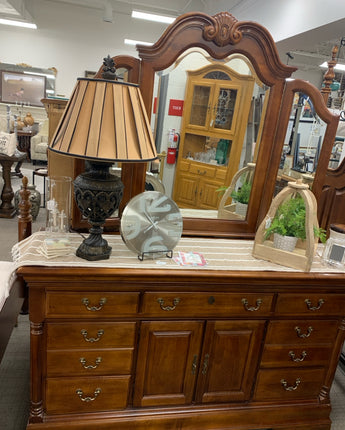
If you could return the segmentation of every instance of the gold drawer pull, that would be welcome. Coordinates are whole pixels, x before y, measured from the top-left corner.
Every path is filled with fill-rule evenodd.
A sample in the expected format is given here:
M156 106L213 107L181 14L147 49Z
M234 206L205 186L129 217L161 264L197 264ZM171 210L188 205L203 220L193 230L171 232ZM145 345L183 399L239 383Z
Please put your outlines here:
M296 362L300 362L304 361L305 357L307 356L307 352L306 351L302 351L301 355L299 356L301 357L296 357L295 353L293 351L289 351L289 355L292 361Z
M198 359L198 355L194 355L192 364L192 368L191 372L194 376L196 374Z
M295 382L295 385L291 386L288 386L288 384L286 380L285 379L281 379L281 381L280 381L283 387L286 391L295 391L297 389L301 382L300 378L297 378Z
M160 298L158 298L157 301L160 305L160 308L165 311L171 311L175 310L176 307L180 301L180 298L174 298L173 300L173 304L172 306L166 305L168 306L164 306L164 299Z
M296 332L298 337L301 338L308 338L311 334L313 330L313 327L311 326L308 327L307 332L308 333L301 333L301 329L297 326L296 325L295 330Z
M101 363L102 359L101 357L97 357L95 361L95 365L89 364L90 365L86 365L86 359L83 357L80 358L80 363L82 364L83 368L88 369L96 369L100 363Z
M100 388L96 388L94 392L94 397L89 396L83 397L84 394L82 390L77 388L76 393L83 402L89 402L94 401L101 392L101 390Z
M313 307L310 299L305 299L305 302L308 308L308 310L313 311L319 310L322 306L324 304L324 300L323 299L319 299L318 301L318 305Z
M107 300L106 298L101 298L99 301L99 306L89 306L89 299L87 298L82 298L82 302L85 306L88 311L93 311L91 312L99 311L103 308L104 304L108 301Z
M83 329L81 331L82 336L84 337L85 341L92 343L99 341L103 334L104 334L104 330L102 329L98 330L97 334L97 338L87 338L88 334L87 330Z
M262 303L262 299L257 299L256 302L256 306L249 306L248 304L248 300L244 298L243 297L241 301L244 306L244 308L248 311L257 311L259 310Z
M204 360L203 364L202 373L204 375L206 375L209 361L209 354L206 354Z

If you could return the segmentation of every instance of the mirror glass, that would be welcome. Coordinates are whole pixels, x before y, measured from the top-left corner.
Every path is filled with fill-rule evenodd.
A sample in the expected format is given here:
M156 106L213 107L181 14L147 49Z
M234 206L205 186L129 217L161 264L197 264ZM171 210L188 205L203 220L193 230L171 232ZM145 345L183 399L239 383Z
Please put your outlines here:
M222 60L214 60L203 49L193 48L181 55L172 66L163 71L157 72L155 77L151 126L154 131L156 146L161 158L149 166L149 172L157 178L163 187L165 193L174 199L185 217L202 218L245 219L245 214L234 218L227 211L221 210L220 205L225 193L229 196L225 206L231 205L232 196L226 191L229 187L238 192L243 186L243 177L238 179L236 184L232 184L235 175L250 163L255 163L258 151L268 98L269 88L259 80L251 63L246 57L240 54L234 54ZM251 179L254 173L251 168Z
M295 92L284 142L278 174L276 193L280 191L287 183L290 180L300 179L312 186L313 181L316 170L327 125L318 115L309 96L301 92ZM330 168L333 163L336 168L339 162L338 148L334 145L334 155L330 161Z
M341 111L340 116L339 123L337 129L335 141L333 146L329 164L329 168L334 169L338 168L344 159L345 157L345 111Z

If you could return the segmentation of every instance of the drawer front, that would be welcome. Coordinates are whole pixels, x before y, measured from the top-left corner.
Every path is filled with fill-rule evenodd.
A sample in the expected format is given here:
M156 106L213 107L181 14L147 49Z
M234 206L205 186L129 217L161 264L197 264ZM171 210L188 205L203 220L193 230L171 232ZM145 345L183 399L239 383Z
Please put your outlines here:
M306 347L286 345L265 345L261 361L261 367L296 367L294 368L309 366L328 366L332 351L332 346L306 346Z
M47 349L70 349L75 348L92 349L109 348L130 347L134 347L135 331L136 323L126 322L113 323L105 322L94 323L92 322L87 322L83 323L47 323Z
M258 377L254 395L254 401L268 401L272 400L287 401L292 401L298 399L312 399L318 397L324 379L325 369L321 367L316 368L309 368L299 369L283 368L270 370L262 369L258 372Z
M46 381L46 414L85 413L121 409L126 408L127 404L130 376L118 376L120 377L58 378L48 378Z
M314 294L304 293L302 294L279 294L276 305L276 313L284 315L291 314L293 315L300 314L312 316L327 315L336 315L343 316L345 313L345 294Z
M189 171L194 174L205 177L212 178L215 176L216 168L212 166L210 166L200 163L191 163Z
M76 350L51 350L47 351L47 372L48 376L85 376L108 375L125 375L131 373L133 356L133 348L122 348L114 350L105 350L101 349L96 351L82 350L74 351Z
M273 294L258 294L252 293L248 294L226 293L183 293L177 292L165 293L167 292L157 293L149 292L144 294L142 310L142 313L148 316L191 317L216 316L248 316L253 317L269 315L271 308L273 298Z
M219 179L224 181L226 177L227 169L223 168L222 168L218 166L216 170L216 179Z
M135 292L117 293L106 292L64 293L48 291L46 302L46 313L48 317L60 317L81 318L85 317L90 318L97 318L105 316L115 317L119 316L136 315L138 308L138 303L139 293Z
M288 320L284 321L271 321L269 324L266 339L266 344L295 344L299 345L301 344L305 345L312 344L331 344L336 337L339 324L338 320Z
M188 172L190 168L190 163L191 165L190 161L182 160L183 159L179 160L179 169L183 171Z

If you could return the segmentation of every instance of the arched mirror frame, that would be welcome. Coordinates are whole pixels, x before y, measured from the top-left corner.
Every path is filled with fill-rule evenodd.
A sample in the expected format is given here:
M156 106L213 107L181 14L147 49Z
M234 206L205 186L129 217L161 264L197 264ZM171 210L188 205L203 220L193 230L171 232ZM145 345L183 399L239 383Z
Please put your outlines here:
M171 66L185 50L196 46L203 49L213 58L220 60L234 54L241 54L248 58L260 80L271 88L267 107L266 118L263 129L256 169L247 216L245 220L203 219L195 218L184 218L184 234L189 235L221 236L226 237L252 237L255 233L258 220L258 215L266 188L265 183L267 179L265 173L269 167L269 157L265 156L272 148L285 81L295 69L281 63L273 39L266 29L260 25L252 22L239 22L231 14L225 12L212 16L202 13L193 13L182 15L169 27L158 41L152 47L142 46L137 47L141 61L141 71L142 93L148 112L152 110L152 98L155 73Z
M192 47L202 48L213 58L220 60L237 53L245 55L252 64L260 80L271 88L261 140L247 216L245 220L231 220L184 218L184 235L191 235L229 237L253 237L257 226L266 214L271 202L280 159L282 142L279 135L285 135L293 94L296 89L297 81L285 82L296 69L285 65L280 61L275 44L269 32L259 24L248 21L238 21L229 13L223 12L213 16L202 13L189 13L181 16L169 26L158 41L152 46L137 46L140 60L127 56L113 56L117 68L122 67L129 69L129 81L140 83L143 98L149 114L151 113L155 73L172 65L183 52ZM327 121L328 110L317 89L305 81L298 81L300 88L311 96L319 112L324 112L325 121L329 126L327 130L315 180L315 189L317 189L325 176L337 121L331 118ZM122 170L122 178L125 185L125 193L122 203L122 209L131 197L143 191L145 180L145 164L125 164ZM118 229L119 219L107 220L106 228ZM83 162L75 161L75 175L83 170ZM96 76L101 77L102 66ZM81 220L75 227L84 225ZM78 214L74 212L76 219Z

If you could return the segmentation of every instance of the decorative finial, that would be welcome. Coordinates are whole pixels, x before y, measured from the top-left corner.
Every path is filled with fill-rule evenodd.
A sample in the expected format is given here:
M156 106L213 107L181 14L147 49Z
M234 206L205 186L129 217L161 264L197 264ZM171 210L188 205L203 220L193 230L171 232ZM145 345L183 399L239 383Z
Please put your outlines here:
M103 59L103 66L104 64L102 76L103 79L112 80L117 80L115 64L113 58L109 57L111 56L109 55Z

